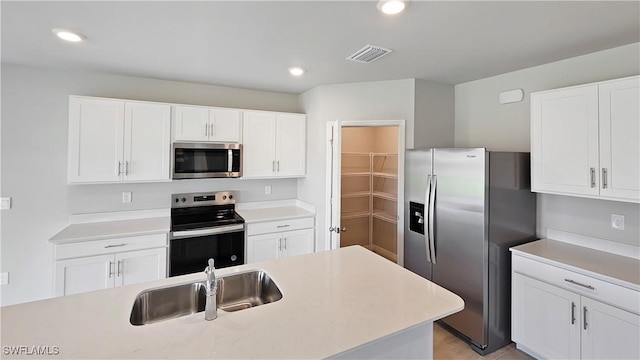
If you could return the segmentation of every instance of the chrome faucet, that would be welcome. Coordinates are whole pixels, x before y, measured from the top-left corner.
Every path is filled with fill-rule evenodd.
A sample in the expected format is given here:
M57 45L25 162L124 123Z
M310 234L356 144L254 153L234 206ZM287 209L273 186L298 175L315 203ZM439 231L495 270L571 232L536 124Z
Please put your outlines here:
M211 257L208 261L208 265L204 271L207 277L206 284L206 291L205 314L205 320L213 320L217 318L217 284L216 277L214 271L214 261Z

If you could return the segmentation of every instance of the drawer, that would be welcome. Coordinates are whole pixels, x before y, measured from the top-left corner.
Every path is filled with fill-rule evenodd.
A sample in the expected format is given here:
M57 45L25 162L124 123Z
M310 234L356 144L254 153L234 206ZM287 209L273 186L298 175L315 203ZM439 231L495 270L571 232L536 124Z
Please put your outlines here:
M309 217L307 218L301 218L268 222L253 223L247 224L246 230L248 235L253 235L269 233L279 232L309 228L314 228L314 217Z
M512 268L513 272L537 279L584 296L595 299L637 314L640 314L640 292L582 274L576 272L513 254Z
M125 237L106 239L71 243L56 245L55 250L55 260L63 259L115 253L152 248L163 247L167 246L167 234L153 234L148 235L129 237Z

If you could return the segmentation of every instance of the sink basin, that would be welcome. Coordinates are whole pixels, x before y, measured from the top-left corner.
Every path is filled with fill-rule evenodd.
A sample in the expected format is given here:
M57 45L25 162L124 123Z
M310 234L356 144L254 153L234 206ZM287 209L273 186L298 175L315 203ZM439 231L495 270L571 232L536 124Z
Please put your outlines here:
M144 325L204 311L205 307L206 293L205 283L202 281L148 290L141 293L136 297L130 317L130 324L135 325ZM281 291L267 273L261 270L256 270L247 272L224 276L217 279L218 290L217 295L217 301L218 309L230 312L242 310L280 300L282 296Z

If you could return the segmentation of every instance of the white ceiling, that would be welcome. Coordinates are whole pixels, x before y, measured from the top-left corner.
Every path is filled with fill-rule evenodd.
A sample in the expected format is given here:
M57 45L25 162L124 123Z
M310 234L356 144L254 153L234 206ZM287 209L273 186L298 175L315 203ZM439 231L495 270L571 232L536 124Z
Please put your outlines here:
M404 13L388 17L377 10L375 1L202 1L198 2L162 1L47 2L1 1L2 62L61 68L72 68L154 78L221 85L294 93L300 93L322 84L413 78L456 84L640 41L640 2L586 1L555 2L413 1ZM370 64L361 64L343 59L367 44L391 48L393 52ZM81 44L64 43L52 34L52 28L68 28L84 34L88 40ZM300 78L289 76L287 69L294 65L304 67L308 72Z

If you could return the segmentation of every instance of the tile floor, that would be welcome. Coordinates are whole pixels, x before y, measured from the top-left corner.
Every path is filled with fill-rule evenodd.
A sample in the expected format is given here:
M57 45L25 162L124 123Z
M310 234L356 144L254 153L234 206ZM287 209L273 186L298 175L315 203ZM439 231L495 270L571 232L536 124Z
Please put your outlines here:
M443 328L438 324L434 322L434 359L438 360L451 359L471 360L472 359L505 360L530 360L534 358L515 348L515 344L512 343L494 352L483 357L471 349L469 345L458 338Z

